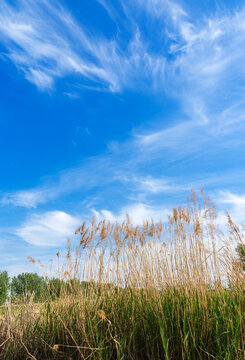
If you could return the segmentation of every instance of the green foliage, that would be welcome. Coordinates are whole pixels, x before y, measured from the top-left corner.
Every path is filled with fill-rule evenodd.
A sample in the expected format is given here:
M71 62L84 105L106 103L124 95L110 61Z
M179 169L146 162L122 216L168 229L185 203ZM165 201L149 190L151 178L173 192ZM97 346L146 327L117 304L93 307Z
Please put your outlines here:
M89 289L89 283L84 281L82 281L82 282L77 279L71 279L67 281L57 278L46 279L48 292L52 299L56 299L63 296L67 296L73 294L73 295L81 292L82 291L88 291Z
M88 282L81 282L77 279L71 279L66 281L62 279L56 278L52 278L50 279L42 277L35 273L23 273L12 278L11 287L11 291L12 301L15 302L15 300L29 300L31 296L34 302L40 302L45 301L48 299L56 299L62 296L67 296L71 294L74 294L82 290L88 289Z
M243 316L245 309L245 299L243 291L222 289L218 290L209 290L202 293L198 291L189 292L184 289L173 289L161 291L141 291L130 289L105 288L99 297L98 289L95 285L90 291L89 296L78 295L49 301L45 304L37 320L28 324L28 329L23 340L28 346L28 351L41 359L69 358L76 359L87 358L105 360L133 359L138 360L164 360L215 359L220 360L229 359L243 360L245 347L244 335L245 331L245 323ZM26 359L26 353L21 345L16 359Z
M239 244L236 249L237 255L238 253L239 260L242 266L244 271L245 271L245 245L243 244Z
M51 298L52 299L56 299L63 295L65 295L66 291L66 283L65 281L58 278L52 278L47 280L47 285L48 293Z
M169 349L169 341L170 340L166 339L164 328L162 324L160 322L160 333L163 347L166 359L166 360L170 360Z
M12 278L11 287L11 294L13 301L16 299L29 300L32 296L34 302L39 302L44 301L47 296L47 286L44 278L35 273L23 273Z
M228 216L229 234L221 233L226 244L224 253L214 245L220 242L220 230L215 227L216 213L214 205L203 196L203 207L198 205L194 192L192 201L185 207L175 208L167 226L145 222L142 229L133 227L129 220L121 225L91 221L91 229L86 229L84 222L79 230L81 237L79 244L72 257L69 246L67 259L59 272L61 279L44 280L31 274L22 274L13 279L12 293L18 296L26 296L33 291L38 299L38 284L45 284L40 296L46 293L45 303L39 304L28 304L13 306L6 323L11 325L10 339L4 331L0 344L5 344L3 359L20 360L30 358L40 359L143 360L187 360L191 359L244 360L245 348L245 285L243 268L245 271L245 247L237 247L240 263L239 265L233 255L233 244L240 244L245 236ZM81 274L91 281L81 283L76 277Z
M10 287L10 279L8 275L7 271L3 271L1 272L0 273L0 305L1 305L5 304L8 298L8 295Z

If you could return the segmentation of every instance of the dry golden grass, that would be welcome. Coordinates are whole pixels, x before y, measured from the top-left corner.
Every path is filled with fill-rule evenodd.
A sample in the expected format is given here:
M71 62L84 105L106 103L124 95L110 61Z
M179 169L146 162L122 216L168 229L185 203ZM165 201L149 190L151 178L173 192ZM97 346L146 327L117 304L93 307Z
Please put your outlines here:
M33 308L29 305L16 316L8 315L8 336L2 336L2 355L7 359L136 359L221 359L244 359L245 349L245 326L244 271L235 251L236 246L244 243L243 229L234 224L227 214L227 227L220 229L218 225L216 209L213 203L201 193L200 200L193 191L186 205L174 209L166 224L147 221L141 226L133 226L128 216L122 224L93 220L88 224L84 223L75 231L79 239L79 246L73 251L69 242L66 260L62 265L58 254L59 263L57 271L63 285L59 298L50 296L37 315L33 317ZM89 282L85 287L81 280Z

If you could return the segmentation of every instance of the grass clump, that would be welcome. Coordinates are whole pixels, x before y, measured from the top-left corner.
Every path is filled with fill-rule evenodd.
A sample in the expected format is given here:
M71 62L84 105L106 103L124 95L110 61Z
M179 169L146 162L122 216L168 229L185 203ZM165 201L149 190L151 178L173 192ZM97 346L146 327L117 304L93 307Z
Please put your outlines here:
M203 195L198 202L194 193L185 207L174 208L166 224L149 222L145 222L142 227L134 226L128 218L121 224L102 221L97 223L94 218L88 226L84 223L76 232L79 237L79 244L73 253L69 245L66 261L58 270L60 280L58 295L53 283L53 292L51 285L45 302L36 307L30 303L20 308L17 314L12 314L10 306L3 321L6 331L0 335L2 344L0 356L5 359L99 359L103 360L124 359L134 360L183 359L244 359L245 347L245 293L243 265L235 251L238 246L243 246L243 230L233 223L227 214L227 229L219 229L215 205Z

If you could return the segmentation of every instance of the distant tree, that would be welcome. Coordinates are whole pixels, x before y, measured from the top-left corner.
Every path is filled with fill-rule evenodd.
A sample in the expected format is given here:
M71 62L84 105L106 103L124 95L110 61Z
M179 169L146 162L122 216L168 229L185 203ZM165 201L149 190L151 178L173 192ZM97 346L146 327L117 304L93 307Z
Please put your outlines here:
M239 244L236 249L236 251L238 255L239 260L242 266L244 271L245 271L245 245L243 244Z
M48 280L48 291L52 298L55 298L60 297L60 296L66 285L64 281L59 279L60 278L53 278Z
M82 287L82 285L79 279L73 278L74 279L70 279L67 283L66 285L67 287L67 291L69 294L73 294L78 293L81 291Z
M17 276L12 278L11 287L11 297L16 298L24 300L29 300L31 295L32 297L33 295L33 301L35 302L39 302L44 301L47 295L47 286L44 278L35 273L22 273Z
M48 291L50 296L54 299L55 298L72 294L77 294L82 291L88 291L91 285L91 283L90 282L82 281L82 282L78 279L75 278L67 280L66 281L62 279L56 278L52 278L48 280L47 281Z
M7 271L4 271L0 272L0 305L1 305L5 304L8 298L10 287L10 279L8 275Z

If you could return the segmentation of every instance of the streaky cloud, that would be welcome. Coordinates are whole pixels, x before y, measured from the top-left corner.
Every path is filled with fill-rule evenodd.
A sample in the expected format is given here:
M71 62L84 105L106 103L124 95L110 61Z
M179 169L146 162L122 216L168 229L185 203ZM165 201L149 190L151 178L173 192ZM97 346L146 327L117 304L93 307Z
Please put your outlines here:
M0 40L6 47L6 55L25 75L26 79L33 83L41 90L53 89L57 79L73 75L75 83L97 88L99 87L105 91L118 92L126 88L136 87L139 81L145 78L151 83L156 81L156 73L161 77L164 71L165 63L164 57L160 58L150 54L144 42L141 38L139 29L135 29L127 43L122 48L119 42L113 39L107 39L102 34L91 32L75 20L72 16L58 1L18 0L16 6L10 5L7 0L3 0L0 11Z

